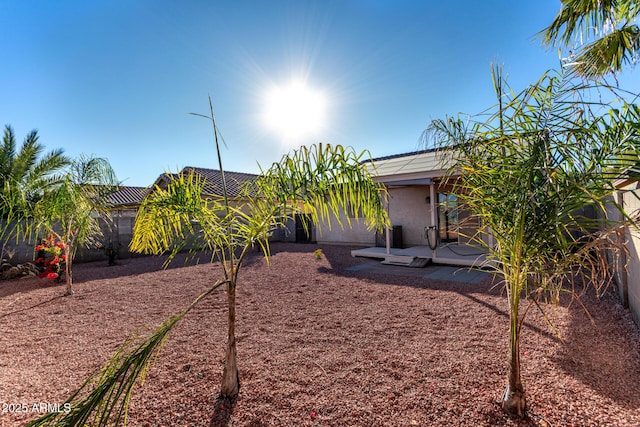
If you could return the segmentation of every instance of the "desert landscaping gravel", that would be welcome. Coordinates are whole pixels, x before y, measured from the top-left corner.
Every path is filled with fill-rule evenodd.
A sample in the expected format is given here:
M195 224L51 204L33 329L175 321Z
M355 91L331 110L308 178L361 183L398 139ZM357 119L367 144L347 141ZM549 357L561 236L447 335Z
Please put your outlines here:
M523 380L528 400L529 414L526 420L513 420L503 414L498 404L505 386L508 320L507 301L495 278L475 283L424 278L431 267L411 269L405 267L365 268L370 259L352 258L349 247L276 243L268 265L259 253L252 254L239 275L237 333L241 392L236 403L216 401L226 341L226 299L224 290L215 291L176 327L143 385L136 388L131 404L129 426L640 426L640 335L627 310L623 309L613 291L598 300L591 292L581 298L594 321L593 325L579 303L544 306L563 339L557 337L538 311L532 311L523 330L522 353ZM163 271L163 257L144 257L120 260L110 268L106 261L75 265L76 295L63 298L64 286L33 278L0 282L0 426L19 426L37 417L38 404L62 404L90 373L98 370L125 339L133 333L144 333L179 311L222 276L219 264L186 265L179 259ZM318 260L313 252L320 247L324 254ZM25 404L28 412L15 412Z

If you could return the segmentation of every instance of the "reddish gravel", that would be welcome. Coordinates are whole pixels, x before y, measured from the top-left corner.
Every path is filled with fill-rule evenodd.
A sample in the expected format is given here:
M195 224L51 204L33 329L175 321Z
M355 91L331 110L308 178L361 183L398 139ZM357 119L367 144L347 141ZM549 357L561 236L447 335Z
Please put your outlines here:
M612 294L599 301L587 294L583 299L596 323L592 326L579 304L548 309L565 342L556 339L538 313L532 313L524 330L522 349L523 378L530 408L528 420L514 421L503 415L497 404L505 384L508 312L504 296L489 283L473 284L420 278L427 270L398 267L345 271L347 267L372 261L349 257L349 247L323 246L323 259L314 258L315 245L275 244L270 266L256 253L241 272L238 294L238 353L242 387L239 399L233 407L216 402L226 338L225 292L214 293L182 321L173 333L143 387L137 389L131 404L129 426L449 426L542 425L565 426L640 426L640 339L638 330ZM160 258L134 258L109 268L105 262L76 265L76 296L63 298L64 287L33 278L0 283L0 426L16 426L35 418L38 414L7 412L24 403L31 410L34 403L62 403L89 374L100 367L128 334L159 323L186 306L220 276L219 265L184 266L179 261L163 272Z

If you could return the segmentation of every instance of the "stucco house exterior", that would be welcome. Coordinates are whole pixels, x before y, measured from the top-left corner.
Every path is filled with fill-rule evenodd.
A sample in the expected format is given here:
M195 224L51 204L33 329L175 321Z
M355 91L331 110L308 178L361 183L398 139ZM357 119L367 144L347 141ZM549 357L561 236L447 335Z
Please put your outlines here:
M381 258L394 263L403 264L402 256L407 263L416 257L432 257L435 262L439 261L452 264L481 266L482 256L471 262L466 261L464 254L477 255L467 236L477 236L489 244L493 244L489 230L483 229L482 224L468 212L456 205L456 199L444 179L448 166L442 151L431 149L377 158L369 163L374 180L384 184L389 194L388 211L393 227L385 237L366 229L362 221L354 221L352 229L335 227L331 229L325 226L315 232L318 243L369 246L364 249L352 251L352 255ZM636 323L640 326L640 231L632 227L627 227L620 237L627 248L627 254L615 260L616 280L620 297L624 306L630 310ZM623 178L613 183L618 190L614 195L617 202L631 218L640 212L640 183L637 179ZM607 214L610 220L622 219L620 213L611 208ZM440 254L443 249L455 249L454 256ZM434 234L440 235L435 243ZM438 246L437 250L432 250L433 246Z
M375 182L383 183L388 192L387 211L393 226L385 233L377 233L367 229L362 221L354 221L351 228L328 227L324 226L316 231L316 240L320 243L343 244L380 247L385 247L386 251L371 249L363 251L355 251L354 255L371 256L383 258L389 263L408 264L417 257L449 264L478 266L485 262L484 254L471 240L470 236L477 236L483 239L491 239L490 234L482 233L481 223L457 203L456 195L452 193L451 185L446 183L445 175L449 168L445 150L429 149L372 159L364 164L369 168Z
M401 227L402 238L395 236L396 246L423 245L428 245L428 236L425 230L434 225L434 216L435 212L431 203L432 191L436 194L446 194L446 189L439 183L445 172L441 166L441 152L434 150L425 150L384 157L376 158L366 164L375 181L384 184L388 191L389 195L387 210L392 223L395 227L397 233L401 230L397 227ZM354 223L353 229L342 230L335 228L328 230L324 226L317 236L318 243L338 243L364 245L376 245L376 235L365 228L363 222Z

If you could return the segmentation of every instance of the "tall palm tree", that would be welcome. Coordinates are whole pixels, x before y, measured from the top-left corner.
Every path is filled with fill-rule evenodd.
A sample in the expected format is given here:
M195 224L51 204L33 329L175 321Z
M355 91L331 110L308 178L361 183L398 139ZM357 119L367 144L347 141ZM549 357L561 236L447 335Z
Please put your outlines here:
M27 234L28 223L31 218L28 212L32 209L32 204L43 196L45 191L61 181L61 169L69 164L69 160L63 153L63 149L56 149L45 153L43 145L39 141L37 130L32 130L25 138L22 146L18 149L14 132L11 126L5 125L0 153L0 220L2 224L0 231L1 255L4 256L5 247L9 240L17 237L20 232Z
M632 64L637 60L640 52L640 28L637 23L640 15L640 3L636 0L562 0L561 10L550 25L538 34L546 45L559 44L576 50L570 60L580 74L587 77L596 77L611 73L620 72L625 64Z
M173 175L166 189L157 188L145 199L137 214L131 246L132 251L159 254L171 251L174 255L189 238L196 238L196 247L212 251L223 266L223 279L227 285L228 309L228 340L220 396L233 399L238 394L240 386L236 358L235 323L236 310L235 297L239 271L248 252L254 246L260 247L265 257L269 258L269 238L274 230L283 227L299 213L310 214L311 222L319 226L336 221L342 227L340 211L348 208L362 216L370 227L383 228L388 222L383 202L384 188L373 182L366 168L360 161L364 153L358 155L352 150L337 146L319 144L301 148L287 156L267 170L252 184L245 186L236 203L232 204L228 197L223 177L222 196L205 195L205 182L192 173L185 175ZM220 167L224 178L221 161Z
M72 265L77 249L81 246L90 247L100 245L101 232L100 221L109 221L110 215L108 197L117 187L118 183L115 173L106 159L101 158L80 156L71 163L65 172L62 181L46 191L35 205L33 213L36 221L35 229L40 230L60 241L64 246L66 257L65 267L66 285L66 295L73 295Z
M426 133L452 152L454 164L449 177L460 202L478 217L494 237L495 246L479 236L472 236L477 243L486 247L496 266L495 271L502 280L509 306L509 352L507 356L507 384L502 400L503 411L518 417L525 417L526 402L520 367L520 347L523 322L531 308L543 309L542 301L557 302L561 292L576 293L578 284L593 284L598 290L612 279L606 255L607 251L619 249L609 235L620 225L580 214L586 205L604 213L604 199L614 191L612 180L640 158L640 129L635 125L640 117L640 109L635 105L622 104L619 108L609 109L609 105L600 105L604 112L588 98L589 87L577 83L567 75L547 73L537 82L520 93L511 91L500 69L495 67L493 77L498 103L489 115L470 119L454 118L433 121Z

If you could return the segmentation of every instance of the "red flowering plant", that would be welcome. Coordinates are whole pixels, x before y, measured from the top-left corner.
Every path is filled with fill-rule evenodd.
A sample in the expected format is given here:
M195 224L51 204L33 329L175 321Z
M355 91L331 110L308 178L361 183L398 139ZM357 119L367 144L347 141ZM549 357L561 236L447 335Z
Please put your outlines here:
M64 272L64 263L66 262L65 245L60 241L56 239L53 235L49 235L49 237L42 240L42 243L36 246L35 250L37 254L36 265L40 268L41 272L38 277L42 278L46 278L52 281L61 282L62 278L61 277Z

